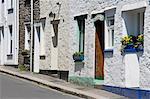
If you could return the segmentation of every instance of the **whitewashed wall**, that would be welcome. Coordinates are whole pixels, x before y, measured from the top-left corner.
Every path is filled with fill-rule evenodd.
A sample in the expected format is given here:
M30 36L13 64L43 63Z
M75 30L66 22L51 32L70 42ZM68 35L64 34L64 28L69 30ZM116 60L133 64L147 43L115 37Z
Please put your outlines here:
M126 32L122 15L122 11L126 10L130 10L137 9L143 7L143 4L146 5L145 17L144 36L144 52L142 53L138 53L135 62L133 62L134 64L138 63L137 66L139 66L139 70L137 69L133 72L135 72L134 75L138 77L139 75L139 82L137 79L137 85L135 86L139 86L142 88L150 88L150 67L150 61L149 57L150 49L149 39L150 27L149 28L150 22L150 8L148 2L150 0L67 0L63 1L57 0L53 1L47 0L42 0L40 1L41 5L41 18L47 17L46 18L46 23L44 32L45 34L45 41L46 39L45 45L46 59L45 61L41 61L42 66L46 66L42 68L50 68L51 64L50 62L52 57L51 56L51 29L49 28L52 28L50 22L49 14L52 10L54 13L58 11L58 7L56 3L61 1L62 7L60 14L59 36L58 55L58 65L60 70L68 70L69 67L69 77L73 77L90 78L88 79L81 79L82 82L87 83L94 80L95 70L95 30L94 23L91 17L93 13L101 13L115 6L116 6L115 23L115 28L114 43L115 43L113 51L113 56L111 57L105 53L105 77L104 84L107 85L113 86L128 87L127 84L128 75L127 74L128 68L125 62L125 56L121 55L120 49L121 47L121 37L123 37L124 36ZM84 62L85 62L84 68L81 69L81 71L75 72L75 67L74 62L72 58L73 53L77 51L78 51L77 24L76 20L74 20L75 15L76 16L84 15L87 14L87 19L84 21L86 22L85 29L85 58ZM74 78L74 80L78 81L79 79ZM134 71L133 66L131 72L133 69Z
M45 60L40 60L40 69L56 70L67 71L68 71L70 65L69 64L69 49L69 42L68 38L69 38L68 34L70 34L68 30L69 29L68 25L69 27L68 13L69 9L68 6L70 6L66 3L69 1L65 0L40 0L40 18L46 18L45 22L45 26L43 31L44 35L45 43L44 42L45 50L45 56L46 56ZM50 17L49 15L51 12L56 14L56 20L60 19L60 22L58 28L58 45L55 49L53 46L52 43L52 38L54 35L53 27L51 23L52 20L53 22L53 17ZM55 4L59 2L61 4L60 8L60 12L59 9L59 5Z
M1 60L1 65L18 65L18 38L19 40L18 35L19 31L18 26L19 18L18 13L19 9L18 0L13 0L13 13L9 14L8 13L8 9L10 8L8 4L9 2L10 4L9 0L5 0L4 3L0 2L0 11L1 9L0 18L0 22L1 20L0 26L4 26L4 40L3 44L4 42L3 51L3 56L2 54L3 58ZM13 25L13 35L12 37L13 41L12 48L13 46L12 51L13 58L10 60L7 59L7 55L11 54L9 53L8 52L10 48L8 47L9 43L9 37L10 39L9 32L9 27L7 26L12 25Z

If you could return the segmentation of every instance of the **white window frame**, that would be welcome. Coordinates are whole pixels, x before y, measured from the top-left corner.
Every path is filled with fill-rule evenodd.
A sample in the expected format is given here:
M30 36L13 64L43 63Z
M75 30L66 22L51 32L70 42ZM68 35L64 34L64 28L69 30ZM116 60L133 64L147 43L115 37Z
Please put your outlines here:
M105 15L105 51L110 50L112 51L114 48L115 42L114 38L115 36L115 32L114 34L115 30L114 28L115 26L115 22L116 8L112 8L114 9L111 9L104 11ZM112 24L111 25L111 20L114 20L112 22L114 23Z
M110 22L111 22L112 19L113 21L114 22L116 21L115 20L114 16L110 17L108 17L106 21L107 21L107 25L108 33L108 46L109 48L113 48L114 47L114 23L113 23L113 24L112 26Z

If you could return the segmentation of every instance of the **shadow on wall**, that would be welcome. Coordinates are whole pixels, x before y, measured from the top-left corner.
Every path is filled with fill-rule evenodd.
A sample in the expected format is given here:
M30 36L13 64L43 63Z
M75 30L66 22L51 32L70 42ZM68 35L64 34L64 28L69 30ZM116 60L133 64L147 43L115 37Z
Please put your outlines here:
M81 71L84 67L84 62L75 62L75 71L73 72L77 72L80 71L81 73Z

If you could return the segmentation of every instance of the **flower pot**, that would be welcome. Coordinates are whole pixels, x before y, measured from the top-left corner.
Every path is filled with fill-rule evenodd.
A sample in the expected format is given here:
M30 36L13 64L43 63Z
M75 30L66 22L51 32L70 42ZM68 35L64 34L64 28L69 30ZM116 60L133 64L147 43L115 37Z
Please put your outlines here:
M84 59L84 55L73 55L73 59L76 61L83 61Z
M124 52L134 52L138 51L134 48L130 47L131 48L126 48L125 47Z
M133 49L134 48L134 44L129 44L124 48L127 49Z

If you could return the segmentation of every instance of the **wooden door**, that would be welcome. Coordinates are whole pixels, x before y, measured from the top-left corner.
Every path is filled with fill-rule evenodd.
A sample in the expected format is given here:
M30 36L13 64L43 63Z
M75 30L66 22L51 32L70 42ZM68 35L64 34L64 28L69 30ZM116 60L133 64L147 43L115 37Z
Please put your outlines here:
M96 21L95 24L96 31L95 36L95 71L96 69L95 74L95 78L98 79L104 79L104 51L103 53L104 49L104 21Z

